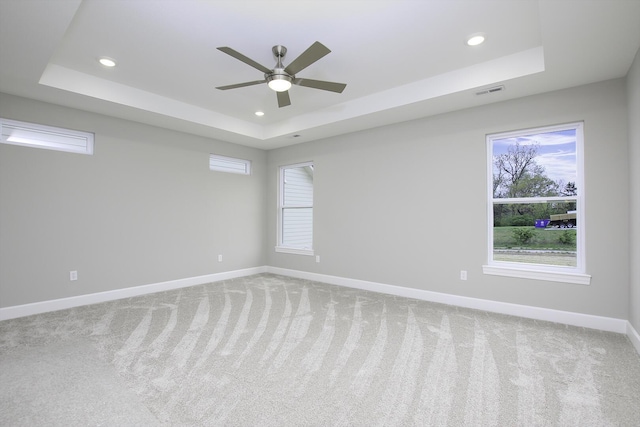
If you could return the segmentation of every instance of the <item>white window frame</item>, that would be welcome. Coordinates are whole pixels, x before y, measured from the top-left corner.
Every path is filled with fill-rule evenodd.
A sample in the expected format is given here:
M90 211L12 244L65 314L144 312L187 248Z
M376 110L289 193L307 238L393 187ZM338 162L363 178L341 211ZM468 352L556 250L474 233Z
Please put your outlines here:
M486 265L482 265L484 274L550 281L589 285L591 276L586 274L585 257L585 234L586 227L584 203L585 196L584 177L584 135L582 122L569 123L486 135L487 155L487 196L488 261ZM563 197L502 198L494 198L493 189L493 141L505 138L529 135L563 130L576 129L576 162L577 170L576 185L578 192L577 196ZM501 203L505 204L516 203L543 203L568 200L575 201L578 226L576 232L577 267L568 267L500 261L493 260L494 247L493 235L494 221L494 204Z
M72 130L51 126L13 120L2 118L0 121L0 143L73 153L89 155L93 155L94 145L94 133Z
M313 208L313 201L311 205L294 205L284 206L285 186L284 178L285 174L285 170L302 167L314 167L313 161L298 163L279 167L278 184L278 202L277 225L277 243L275 249L276 252L283 253L314 256L313 243L313 237L312 240L312 247L310 248L287 246L283 244L283 224L284 210L291 208Z
M242 159L225 156L214 154L210 154L209 165L210 170L215 171L238 174L245 175L251 175L251 161L249 160Z

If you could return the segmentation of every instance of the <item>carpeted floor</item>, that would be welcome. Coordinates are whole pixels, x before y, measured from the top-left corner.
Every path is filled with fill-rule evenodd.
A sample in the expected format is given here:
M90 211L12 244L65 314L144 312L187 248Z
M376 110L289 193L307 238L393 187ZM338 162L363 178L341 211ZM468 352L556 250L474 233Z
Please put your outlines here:
M0 426L143 425L286 426L406 426L640 426L640 358L626 336L407 299L268 274L264 274L178 290L0 322Z

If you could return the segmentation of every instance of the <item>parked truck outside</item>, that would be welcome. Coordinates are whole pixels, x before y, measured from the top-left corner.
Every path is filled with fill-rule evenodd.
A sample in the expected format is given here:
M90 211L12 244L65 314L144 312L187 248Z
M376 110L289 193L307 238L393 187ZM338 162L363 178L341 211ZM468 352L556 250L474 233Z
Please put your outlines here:
M547 227L564 228L573 228L577 226L577 216L575 211L571 212L571 211L564 214L560 214L550 215L550 219Z

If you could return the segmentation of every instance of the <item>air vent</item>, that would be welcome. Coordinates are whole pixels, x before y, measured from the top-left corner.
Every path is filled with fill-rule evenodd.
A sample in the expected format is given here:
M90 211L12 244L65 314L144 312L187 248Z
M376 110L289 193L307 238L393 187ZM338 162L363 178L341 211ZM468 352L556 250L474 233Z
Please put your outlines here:
M505 88L504 85L498 85L500 86L495 86L490 88L484 89L478 92L476 92L476 95L484 95L502 91L506 89Z

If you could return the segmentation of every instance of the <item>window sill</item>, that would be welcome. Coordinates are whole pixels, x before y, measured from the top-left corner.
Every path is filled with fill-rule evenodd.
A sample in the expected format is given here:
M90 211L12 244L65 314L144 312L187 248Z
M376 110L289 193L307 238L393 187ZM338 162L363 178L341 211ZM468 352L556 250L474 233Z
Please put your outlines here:
M307 249L288 247L280 246L276 246L275 249L276 252L283 253L312 256L314 255L314 253L313 249Z
M586 274L554 271L529 269L490 265L483 265L483 273L485 274L530 279L568 283L586 285L590 285L591 276Z

